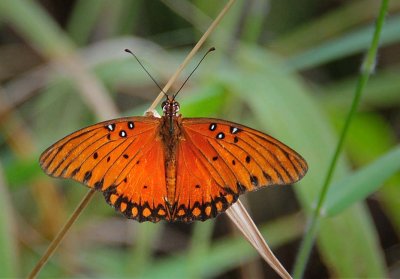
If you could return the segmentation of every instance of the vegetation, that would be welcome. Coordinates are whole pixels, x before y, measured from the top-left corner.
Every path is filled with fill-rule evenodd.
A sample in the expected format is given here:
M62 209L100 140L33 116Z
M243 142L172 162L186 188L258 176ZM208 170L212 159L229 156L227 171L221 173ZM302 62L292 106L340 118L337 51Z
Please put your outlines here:
M38 158L44 149L62 137L82 127L117 116L142 115L158 94L158 89L132 57L122 50L129 48L139 57L160 84L166 83L225 4L213 1L77 0L73 1L0 0L0 80L0 277L15 277L28 275L47 247L86 193L86 188L71 181L51 179L40 170ZM309 172L301 182L292 186L267 188L241 197L266 240L287 269L292 272L308 220L312 216L353 100L360 74L366 69L362 62L371 44L381 3L373 0L341 1L253 1L237 0L197 55L198 59L212 45L218 50L208 56L179 95L182 114L187 117L216 117L242 123L268 133L288 144L305 157L309 164ZM351 123L318 217L317 240L308 262L304 277L394 277L399 274L400 220L400 170L399 128L400 110L399 1L391 1L381 33L377 60L369 60L373 72L361 93L360 103ZM102 195L97 193L41 273L41 277L76 277L225 278L278 276L258 256L256 251L236 231L224 214L214 220L189 224L140 224L123 218L104 202ZM177 89L197 62L194 58L171 90Z

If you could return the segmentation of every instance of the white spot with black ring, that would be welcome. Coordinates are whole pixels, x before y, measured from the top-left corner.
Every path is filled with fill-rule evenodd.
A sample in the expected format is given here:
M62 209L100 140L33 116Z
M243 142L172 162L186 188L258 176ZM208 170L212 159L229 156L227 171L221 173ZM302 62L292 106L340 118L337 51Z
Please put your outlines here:
M109 124L108 126L107 124L107 129L110 131L114 131L115 127L115 124Z
M239 130L239 129L235 127L231 127L231 132L232 134L236 134Z

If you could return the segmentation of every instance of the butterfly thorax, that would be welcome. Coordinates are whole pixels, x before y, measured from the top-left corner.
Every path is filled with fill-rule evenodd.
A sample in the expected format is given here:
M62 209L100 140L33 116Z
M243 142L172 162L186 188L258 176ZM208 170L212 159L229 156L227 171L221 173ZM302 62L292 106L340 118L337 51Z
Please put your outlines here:
M168 99L162 103L163 113L160 135L165 147L165 170L167 190L167 203L169 207L170 213L171 215L174 210L173 206L173 202L175 199L176 182L177 170L177 145L181 139L182 135L181 130L181 116L182 115L178 114L179 110L179 103L171 99Z

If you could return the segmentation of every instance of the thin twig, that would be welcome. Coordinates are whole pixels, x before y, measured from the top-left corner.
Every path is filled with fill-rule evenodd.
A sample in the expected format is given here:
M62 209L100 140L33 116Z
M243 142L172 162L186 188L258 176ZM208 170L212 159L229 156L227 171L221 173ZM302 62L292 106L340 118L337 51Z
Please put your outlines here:
M326 176L323 185L317 198L317 205L309 221L305 235L301 244L294 268L294 278L302 278L318 231L319 220L321 215L321 209L325 201L337 163L340 154L343 148L344 142L348 132L351 123L357 110L361 97L370 75L374 71L376 64L376 56L379 45L380 34L383 28L384 21L388 6L388 0L382 0L379 14L371 44L363 62L351 106L343 128Z
M94 189L91 189L85 196L82 200L78 206L74 211L71 216L54 239L53 240L48 247L46 251L29 275L28 278L31 279L35 278L39 272L59 245L66 234L70 228L80 215L83 210L88 204L94 195L95 191Z
M258 252L261 256L282 278L286 279L290 279L292 277L290 275L275 256L265 241L263 237L244 207L242 203L239 200L229 208L226 212L228 216L231 220L237 227Z
M164 87L162 91L167 92L189 62L197 52L202 45L209 36L214 30L222 19L229 9L233 4L235 0L230 0L224 7L216 18L191 51ZM155 109L158 104L164 96L164 92L160 92L156 99L151 105L147 111L151 111Z
M67 222L50 244L48 248L45 253L36 265L30 274L28 278L35 278L41 269L45 264L58 246L72 225L76 220L87 205L93 196L96 190L91 189L85 196L81 202ZM171 86L175 81L184 68L209 36L218 24L234 2L234 0L230 0L224 7L220 13L192 50L185 59L183 63L181 64L165 86L164 85L163 91L166 92ZM159 95L152 104L147 111L153 111L157 105L164 95L161 91Z

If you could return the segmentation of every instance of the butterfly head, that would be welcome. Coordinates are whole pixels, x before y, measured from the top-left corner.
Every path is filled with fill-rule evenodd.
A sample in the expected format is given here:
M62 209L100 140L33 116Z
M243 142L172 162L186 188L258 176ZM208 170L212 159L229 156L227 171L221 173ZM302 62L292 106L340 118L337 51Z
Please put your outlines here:
M167 99L163 102L161 106L163 111L164 115L168 117L178 116L178 113L180 109L180 106L178 102L176 101L175 101L174 97L167 97Z

